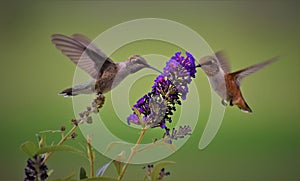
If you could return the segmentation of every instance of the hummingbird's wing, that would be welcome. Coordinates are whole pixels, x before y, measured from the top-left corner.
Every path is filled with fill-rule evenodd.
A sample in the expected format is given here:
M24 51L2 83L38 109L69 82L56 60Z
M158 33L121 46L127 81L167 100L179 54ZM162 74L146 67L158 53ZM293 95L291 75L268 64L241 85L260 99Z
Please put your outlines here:
M219 63L224 72L227 73L231 72L230 67L230 65L226 55L224 52L225 51L219 51L215 53L215 57L216 56Z
M107 59L105 60L110 62L113 63L115 63L108 57L107 56L107 55L101 50L90 40L88 38L81 34L73 34L71 37L76 40L80 42L90 49L102 56L102 57Z
M279 57L274 57L270 59L261 63L254 65L238 71L232 73L230 73L236 77L236 82L239 86L241 81L241 80L247 76L255 72L272 63L277 60L278 60Z
M61 50L61 52L69 58L78 66L86 72L92 77L96 79L101 76L102 72L109 66L113 64L114 65L115 65L111 59L107 57L104 53L93 44L88 39L82 35L76 34L71 37L59 34L55 34L51 36L51 40L54 45L55 45L57 49Z

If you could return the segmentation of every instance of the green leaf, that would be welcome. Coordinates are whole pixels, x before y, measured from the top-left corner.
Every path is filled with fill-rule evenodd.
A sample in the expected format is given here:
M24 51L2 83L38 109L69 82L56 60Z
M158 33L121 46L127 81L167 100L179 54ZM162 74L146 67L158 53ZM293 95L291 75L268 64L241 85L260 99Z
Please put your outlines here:
M126 157L125 155L125 151L123 151L116 156L114 161L113 162L115 166L116 170L118 174L119 176L122 170L123 164L123 161L124 163Z
M118 175L120 175L120 174L122 170L123 164L124 163L116 160L113 160L114 165L116 169Z
M156 181L158 177L159 173L164 166L167 165L171 164L175 164L175 162L171 161L163 161L159 162L155 164L154 165L151 175L151 179L152 181Z
M68 179L60 179L50 180L53 181L78 181L78 180L70 178Z
M79 181L119 181L117 179L110 177L94 177L92 178L86 178ZM75 175L73 174L67 177L62 179L56 179L51 181L77 181L79 180L73 179L71 178Z
M119 181L117 179L109 177L94 177L92 178L88 178L81 181Z
M32 142L31 141L27 141L20 146L21 150L27 154L31 157L33 157L36 153L38 149L36 145Z
M80 180L87 178L88 178L86 172L86 171L82 166L80 169L80 177L79 175Z
M81 151L73 147L66 145L54 145L52 146L46 146L42 148L41 148L35 153L40 154L47 153L55 151L64 151L74 153L79 155L83 157L88 159L86 155Z
M76 180L72 178L75 176L75 173L73 173L61 179L56 179L52 181L76 181Z

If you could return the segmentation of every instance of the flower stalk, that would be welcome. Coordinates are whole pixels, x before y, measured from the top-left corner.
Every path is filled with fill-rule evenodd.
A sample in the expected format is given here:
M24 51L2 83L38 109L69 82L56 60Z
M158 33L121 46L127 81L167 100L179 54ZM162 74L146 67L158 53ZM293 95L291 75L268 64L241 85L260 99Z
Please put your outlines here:
M147 126L143 128L140 133L139 137L136 142L134 146L131 149L131 151L127 161L126 162L126 163L123 168L121 173L120 174L118 178L119 181L122 180L123 177L132 159L137 152L137 148L140 143L141 143L142 139L145 134L146 130L147 132L148 127Z
M176 105L181 105L181 99L185 101L188 91L188 86L195 77L196 70L195 61L194 57L190 53L186 52L186 57L182 56L181 52L177 52L167 63L162 74L157 77L155 81L151 91L139 99L132 109L134 112L127 117L127 123L130 124L131 123L141 125L143 128L137 141L135 145L131 148L131 152L126 164L118 178L118 181L122 179L130 162L135 154L148 148L154 145L154 144L144 148L137 150L137 147L140 143L148 127L149 128L154 128L159 127L166 130L165 134L168 139L168 143L172 144L172 141L185 136L189 134L190 130L189 127L180 128L180 131L173 129L170 135L170 130L165 123L171 123L172 119L171 117L176 110ZM165 175L164 170L162 170L161 178Z
M57 145L58 146L62 145L70 136L78 127L79 123L81 123L80 121L78 124L74 124L74 126L65 134L67 135L64 135ZM45 157L43 161L44 164L52 155L53 155L54 151L50 152L45 156Z
M93 152L91 143L91 139L88 135L87 140L87 148L89 157L90 167L90 177L93 177L91 178L95 177L95 171L94 166L95 156Z
M59 146L63 144L69 137L75 138L77 134L74 132L79 126L81 124L85 122L89 124L92 123L92 120L90 115L91 113L98 114L100 107L101 109L105 101L105 97L101 94L99 94L93 101L91 107L87 107L87 110L79 113L79 119L72 119L71 121L73 125L73 127L65 134L67 135L63 135L61 139L58 143L57 146ZM54 152L52 152L54 151L50 152L46 155L44 161L43 159L43 163L44 163L52 156ZM65 128L64 126L63 131Z

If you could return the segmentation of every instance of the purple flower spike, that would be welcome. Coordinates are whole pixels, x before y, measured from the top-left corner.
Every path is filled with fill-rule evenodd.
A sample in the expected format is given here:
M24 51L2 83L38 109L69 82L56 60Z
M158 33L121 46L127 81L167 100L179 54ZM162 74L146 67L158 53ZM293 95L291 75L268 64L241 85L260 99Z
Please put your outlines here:
M130 124L130 122L132 122L136 124L140 123L139 122L139 117L134 113L135 114L131 114L127 119L128 124Z
M181 105L180 97L184 101L188 92L188 83L189 85L194 77L196 72L195 59L190 53L186 52L186 57L182 56L180 52L176 52L166 64L163 70L163 73L156 78L152 87L152 91L140 98L134 106L143 116L143 121L152 128L156 127L160 127L166 130L167 135L169 135L169 130L166 125L166 122L172 122L171 116L176 109L175 104ZM140 124L138 117L136 113L132 113L127 119L128 124L132 123L136 124Z
M183 100L185 101L188 90L188 84L190 84L192 79L190 78L195 78L196 68L195 64L195 60L193 56L190 53L186 52L186 57L181 56L181 52L177 52L169 61L164 69L164 76L166 76L168 80L172 82L173 85L175 85L178 91L181 95Z
M43 163L44 159L44 156L36 155L34 155L33 158L29 158L27 161L27 165L25 169L25 176L26 176L24 180L27 181L39 180L43 181L47 179L48 175L47 170L48 172L48 167Z

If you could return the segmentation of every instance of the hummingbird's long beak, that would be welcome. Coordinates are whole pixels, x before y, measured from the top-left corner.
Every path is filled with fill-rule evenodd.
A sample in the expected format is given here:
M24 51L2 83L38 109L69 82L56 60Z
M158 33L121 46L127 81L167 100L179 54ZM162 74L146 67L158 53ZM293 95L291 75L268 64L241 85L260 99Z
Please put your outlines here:
M152 69L162 74L164 72L162 72L154 67L150 66L147 67L151 69Z

